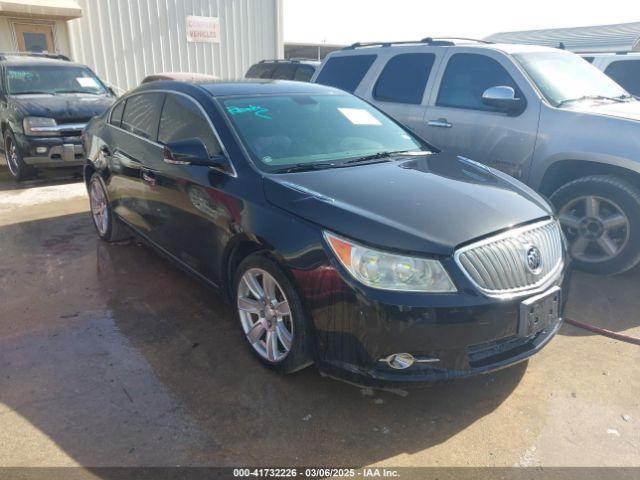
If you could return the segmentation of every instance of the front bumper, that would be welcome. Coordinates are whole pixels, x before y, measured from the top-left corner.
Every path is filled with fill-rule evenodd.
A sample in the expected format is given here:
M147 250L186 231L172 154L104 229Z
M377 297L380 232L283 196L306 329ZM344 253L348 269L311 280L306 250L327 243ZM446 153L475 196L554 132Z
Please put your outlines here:
M557 321L529 337L518 336L520 302L535 294L522 295L512 299L498 299L485 296L469 288L462 288L455 294L422 295L375 291L352 283L332 266L324 266L313 273L295 274L311 313L314 327L316 363L323 373L358 384L382 387L415 385L485 373L503 368L525 360L543 348L559 330L562 320ZM410 353L419 360L427 360L431 363L416 363L404 370L396 370L379 360L395 353ZM557 278L549 287L568 285L568 274Z
M16 138L18 147L25 163L35 167L56 168L75 167L84 165L84 151L81 136L73 136L35 137L35 136L17 135Z

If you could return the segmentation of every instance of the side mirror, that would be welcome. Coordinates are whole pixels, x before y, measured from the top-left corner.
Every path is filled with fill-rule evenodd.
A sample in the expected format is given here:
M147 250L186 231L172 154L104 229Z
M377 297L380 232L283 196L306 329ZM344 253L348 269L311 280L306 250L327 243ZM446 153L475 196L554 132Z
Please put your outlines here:
M516 98L514 89L509 86L494 86L485 90L482 96L482 102L486 105L490 106L507 113L516 113L521 109L524 103L521 98Z
M109 92L112 96L116 97L118 96L114 88L110 86L107 87L108 94Z
M168 143L164 147L164 161L169 164L178 165L189 165L206 166L220 169L226 171L230 171L230 161L223 155L209 155L204 143L198 138L189 138Z

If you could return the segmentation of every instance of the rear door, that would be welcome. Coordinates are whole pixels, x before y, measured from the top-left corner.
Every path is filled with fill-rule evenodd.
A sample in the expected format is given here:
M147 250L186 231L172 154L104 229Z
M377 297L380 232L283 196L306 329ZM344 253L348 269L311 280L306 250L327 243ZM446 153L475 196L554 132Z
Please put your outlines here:
M146 236L152 236L154 225L150 220L151 186L155 181L154 177L158 162L162 160L163 149L157 142L157 132L160 112L165 94L154 92L145 92L131 95L114 107L110 120L111 142L101 154L109 157L112 175L109 187L116 213Z
M526 178L535 146L541 103L532 87L513 63L502 53L494 50L458 47L448 49L444 67L438 75L438 86L431 93L422 128L425 138L437 146L497 168L517 178ZM526 108L520 113L512 116L485 105L482 101L482 95L486 89L495 86L511 86L515 91L517 97L526 99Z
M437 69L438 62L442 54L443 48L435 49L403 47L399 49L391 49L381 54L374 68L375 76L371 80L364 91L359 90L359 95L374 104L383 111L420 135L424 134L423 122L428 94L433 87L433 74Z

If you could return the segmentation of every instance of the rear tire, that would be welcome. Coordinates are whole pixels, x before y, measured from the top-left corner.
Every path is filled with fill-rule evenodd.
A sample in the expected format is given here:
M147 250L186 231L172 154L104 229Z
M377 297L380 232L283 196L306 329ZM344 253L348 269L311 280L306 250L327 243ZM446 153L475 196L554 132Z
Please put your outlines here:
M640 189L626 181L609 175L593 175L577 179L564 185L551 195L551 200L557 209L564 232L570 244L569 248L575 267L592 273L610 275L621 273L633 267L640 262Z
M309 319L306 314L300 297L290 279L276 262L261 254L252 254L241 262L236 272L233 287L237 320L250 351L266 366L281 373L292 373L313 363L311 359Z
M88 189L92 219L96 231L101 239L108 242L113 242L127 240L131 236L126 227L114 214L107 196L105 185L100 176L95 172L90 179Z
M19 182L30 179L35 177L37 173L36 169L26 164L23 159L19 151L15 137L11 130L6 130L4 137L4 147L6 163L10 173L16 182Z

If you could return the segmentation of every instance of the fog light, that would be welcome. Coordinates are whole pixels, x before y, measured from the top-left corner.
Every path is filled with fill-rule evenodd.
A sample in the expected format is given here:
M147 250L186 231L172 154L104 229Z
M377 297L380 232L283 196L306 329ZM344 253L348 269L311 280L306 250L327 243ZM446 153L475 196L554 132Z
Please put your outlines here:
M408 368L412 366L416 359L411 354L407 353L396 353L398 354L393 354L383 359L391 368L400 370Z
M37 147L36 149L36 153L41 154L46 153L47 151L47 147Z

